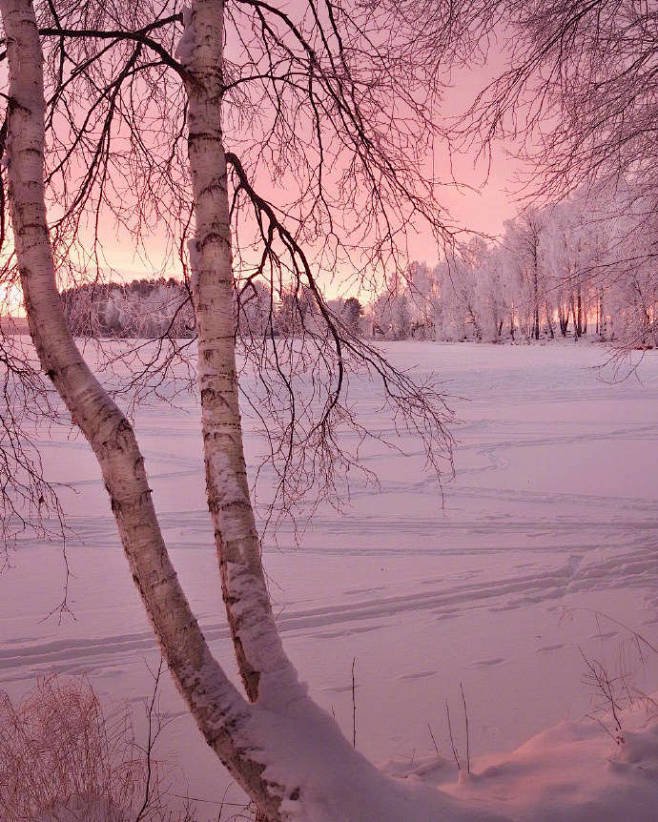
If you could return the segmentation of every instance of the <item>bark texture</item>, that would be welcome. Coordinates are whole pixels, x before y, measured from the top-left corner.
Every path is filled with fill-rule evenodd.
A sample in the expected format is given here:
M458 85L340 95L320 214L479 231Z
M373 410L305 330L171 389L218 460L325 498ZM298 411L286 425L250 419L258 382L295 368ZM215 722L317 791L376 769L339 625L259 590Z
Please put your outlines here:
M249 491L244 454L236 363L236 315L225 151L222 143L221 106L223 90L222 64L224 0L195 0L186 14L186 29L178 52L191 78L187 83L189 128L188 147L194 199L195 231L191 252L198 334L198 377L202 409L202 426L208 503L213 522L224 599L240 671L250 701L258 699L263 706L273 708L303 694L295 670L285 655L273 617L261 561L261 547Z
M162 538L141 454L131 424L88 369L68 330L57 290L45 208L44 173L44 102L41 49L31 0L0 0L0 9L6 33L10 88L7 151L12 223L17 257L31 335L43 369L53 382L71 414L73 422L82 430L98 459L131 572L171 672L205 738L237 780L267 811L270 819L278 819L279 789L263 780L263 766L253 758L255 747L246 728L251 718L250 709L211 654L181 587Z

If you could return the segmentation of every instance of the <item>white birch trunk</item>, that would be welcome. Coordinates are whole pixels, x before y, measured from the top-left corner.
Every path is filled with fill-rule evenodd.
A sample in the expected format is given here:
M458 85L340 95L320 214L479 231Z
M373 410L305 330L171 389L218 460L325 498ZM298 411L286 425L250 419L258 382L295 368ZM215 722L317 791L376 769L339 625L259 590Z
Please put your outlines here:
M187 83L189 102L189 157L193 188L196 233L191 250L198 333L198 376L202 408L202 421L208 502L213 522L224 597L240 671L249 698L274 709L281 700L287 703L297 694L303 697L294 668L284 653L274 620L261 562L261 548L249 492L244 455L236 367L236 318L226 166L221 123L223 28L224 0L194 0L186 17L186 28L178 53L194 80Z
M394 819L403 822L449 819L459 822L472 818L455 801L433 790L400 784L382 775L347 742L333 720L307 697L283 651L272 616L260 560L260 548L249 498L241 436L236 377L230 239L226 193L226 175L219 120L222 3L218 0L196 1L185 34L195 38L191 65L206 80L190 88L190 160L193 172L197 225L195 265L199 283L196 298L200 329L199 353L209 502L213 513L228 611L249 694L259 698L254 706L244 701L210 653L172 567L157 522L141 454L129 422L100 385L83 360L67 328L57 289L44 202L44 109L41 49L31 0L0 0L0 7L6 35L10 88L7 148L13 233L30 329L44 371L49 375L98 459L132 573L169 668L207 742L271 822L369 822ZM480 822L494 818L485 812L477 813Z
M237 780L268 811L269 817L278 819L278 792L262 778L263 766L252 758L253 745L246 728L252 712L212 656L171 564L156 518L142 458L130 423L95 378L80 355L67 327L56 287L55 273L46 218L43 178L44 158L44 105L41 49L31 0L0 0L0 9L6 33L10 87L7 150L11 211L17 257L31 335L44 371L50 377L98 459L131 572L171 672L205 738Z

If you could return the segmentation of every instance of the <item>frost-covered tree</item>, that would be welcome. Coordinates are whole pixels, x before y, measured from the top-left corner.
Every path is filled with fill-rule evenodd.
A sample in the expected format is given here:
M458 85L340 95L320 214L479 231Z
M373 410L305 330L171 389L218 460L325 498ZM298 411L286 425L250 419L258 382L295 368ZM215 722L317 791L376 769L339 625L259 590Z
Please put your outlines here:
M238 329L250 335L258 335L263 336L272 325L275 308L273 295L268 283L258 279L250 279L240 287L238 299Z
M630 300L633 292L638 300L636 312L627 313L618 342L625 347L646 344L646 330L653 323L651 305L653 288L644 279L654 267L655 247L654 219L658 206L658 152L653 125L658 114L658 38L657 11L653 3L630 0L599 0L587 4L577 0L539 0L530 4L519 0L481 0L451 4L453 57L466 60L478 54L486 60L492 42L506 59L503 70L479 93L462 121L462 134L468 144L490 149L497 138L513 145L529 172L525 191L543 204L571 198L571 207L583 209L574 223L582 227L569 241L567 254L582 257L572 267L570 288L566 300L576 336L585 332L588 321L587 301L599 304L595 310L600 332L607 312L601 308L601 285L595 285L595 294L584 293L595 283L616 283ZM604 247L594 245L618 216L626 226L626 236ZM431 0L405 4L407 13L421 15L437 5ZM447 34L437 25L423 29L423 38L445 40ZM557 300L563 331L567 321L565 300ZM444 49L437 50L437 66L446 58ZM587 281L579 281L582 272Z
M542 222L537 210L529 209L524 211L515 220L506 222L506 231L502 242L507 254L508 263L518 286L519 297L517 303L522 324L522 330L526 338L539 340L541 328L540 315L545 291L544 274L541 263L541 250Z
M498 342L506 338L511 330L510 307L515 299L510 288L509 266L506 261L504 251L499 245L492 247L483 247L479 255L477 276L479 284L479 298L482 324L484 331L484 339L490 342Z
M146 338L181 338L190 336L195 326L189 291L182 283L161 278L157 280L136 280L126 284L114 283L88 283L62 292L62 300L68 325L75 336L100 337L104 336Z
M370 315L371 335L375 338L390 340L402 340L407 339L411 336L412 324L412 316L408 294L404 289L401 293L390 293L386 291L378 296L370 308Z
M655 216L649 216L650 205L646 197L638 195L632 187L625 186L615 193L614 210L603 224L605 231L605 245L602 260L597 267L602 272L598 278L597 285L598 306L604 333L624 349L653 347L658 344L657 312L658 308L658 281L654 261L656 231L657 227Z

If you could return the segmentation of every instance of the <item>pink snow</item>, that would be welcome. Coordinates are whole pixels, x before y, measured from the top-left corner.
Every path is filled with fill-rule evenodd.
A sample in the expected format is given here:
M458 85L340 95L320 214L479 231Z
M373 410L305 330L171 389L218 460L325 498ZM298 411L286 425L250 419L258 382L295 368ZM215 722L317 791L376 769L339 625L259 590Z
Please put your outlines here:
M290 526L265 543L264 558L283 641L313 697L352 737L351 665L355 657L357 748L403 780L396 786L372 771L368 798L354 786L354 820L368 820L361 803L379 791L381 822L430 819L599 820L658 819L657 734L646 699L624 714L624 745L617 746L591 713L605 723L606 707L586 681L584 658L600 660L613 676L628 674L629 687L648 694L658 685L658 659L646 646L640 654L636 632L658 645L655 450L658 428L658 354L647 351L634 377L612 384L596 369L610 353L605 347L582 344L531 346L446 345L408 342L385 345L395 363L423 375L433 369L444 382L457 416L456 480L441 491L426 474L418 447L406 437L398 441L408 458L371 446L364 458L381 475L381 489L357 487L344 515L323 505L297 544ZM68 596L77 620L42 619L61 601L63 578L60 549L27 538L21 542L0 582L0 684L15 698L31 688L35 674L85 671L109 705L150 695L158 654L120 549L98 471L84 443L61 429L42 436L49 477L59 482L72 529L67 550L72 572ZM181 396L175 408L157 400L137 413L137 426L165 535L181 578L221 663L232 665L204 496L197 404L194 396ZM202 742L169 681L162 687L162 709L178 717L165 734L158 756L170 760L176 791L218 802L228 781ZM449 704L456 743L463 758L465 747L460 682L468 702L472 775L458 777L448 741L445 702ZM352 378L352 399L371 428L386 429L374 387ZM264 713L259 719L284 740L300 719ZM324 778L349 791L352 779L339 760L324 764ZM305 742L309 774L323 768L316 736ZM309 820L333 819L330 808L315 807L309 790ZM247 435L247 453L253 467L261 444L255 434ZM216 818L216 806L199 803L200 818ZM273 773L286 764L284 743L278 761L268 763ZM428 723L441 751L437 760Z

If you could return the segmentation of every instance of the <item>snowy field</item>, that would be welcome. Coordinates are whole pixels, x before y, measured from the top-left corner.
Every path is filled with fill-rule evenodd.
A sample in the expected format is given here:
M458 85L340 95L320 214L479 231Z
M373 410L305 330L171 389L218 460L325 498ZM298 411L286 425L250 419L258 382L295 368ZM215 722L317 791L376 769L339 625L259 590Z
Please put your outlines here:
M292 530L283 530L263 548L273 601L286 646L316 700L334 714L348 736L352 737L352 666L355 659L357 747L375 761L422 762L435 752L429 725L443 756L451 757L445 710L449 703L456 744L464 754L461 682L468 704L471 755L476 763L495 751L510 751L532 735L564 718L579 719L597 708L600 696L585 679L585 658L602 662L613 676L627 675L629 686L646 692L658 689L658 658L632 631L658 646L658 535L657 526L658 352L647 352L634 375L619 383L610 383L610 369L598 370L610 352L594 345L511 346L457 345L405 342L385 346L394 363L423 375L434 370L442 381L456 415L456 478L441 492L426 472L416 443L403 438L398 443L409 456L370 449L366 464L380 475L381 488L357 488L345 513L322 507L296 546ZM38 674L86 672L109 706L131 700L137 711L154 686L149 670L157 666L158 654L124 561L98 471L85 443L62 429L43 442L49 478L60 483L71 530L68 546L71 574L68 597L76 619L47 617L63 598L63 564L59 547L21 541L0 581L0 684L15 698L31 688ZM179 397L178 408L152 403L138 412L136 423L164 532L179 573L217 656L231 665L209 518L204 505L202 458L195 398ZM170 682L162 684L161 710L176 717L163 736L157 755L171 763L173 791L199 798L201 818L210 818L228 780L200 740ZM366 425L378 431L387 426L371 388L353 381L352 397ZM248 448L253 458L256 438L248 438Z

